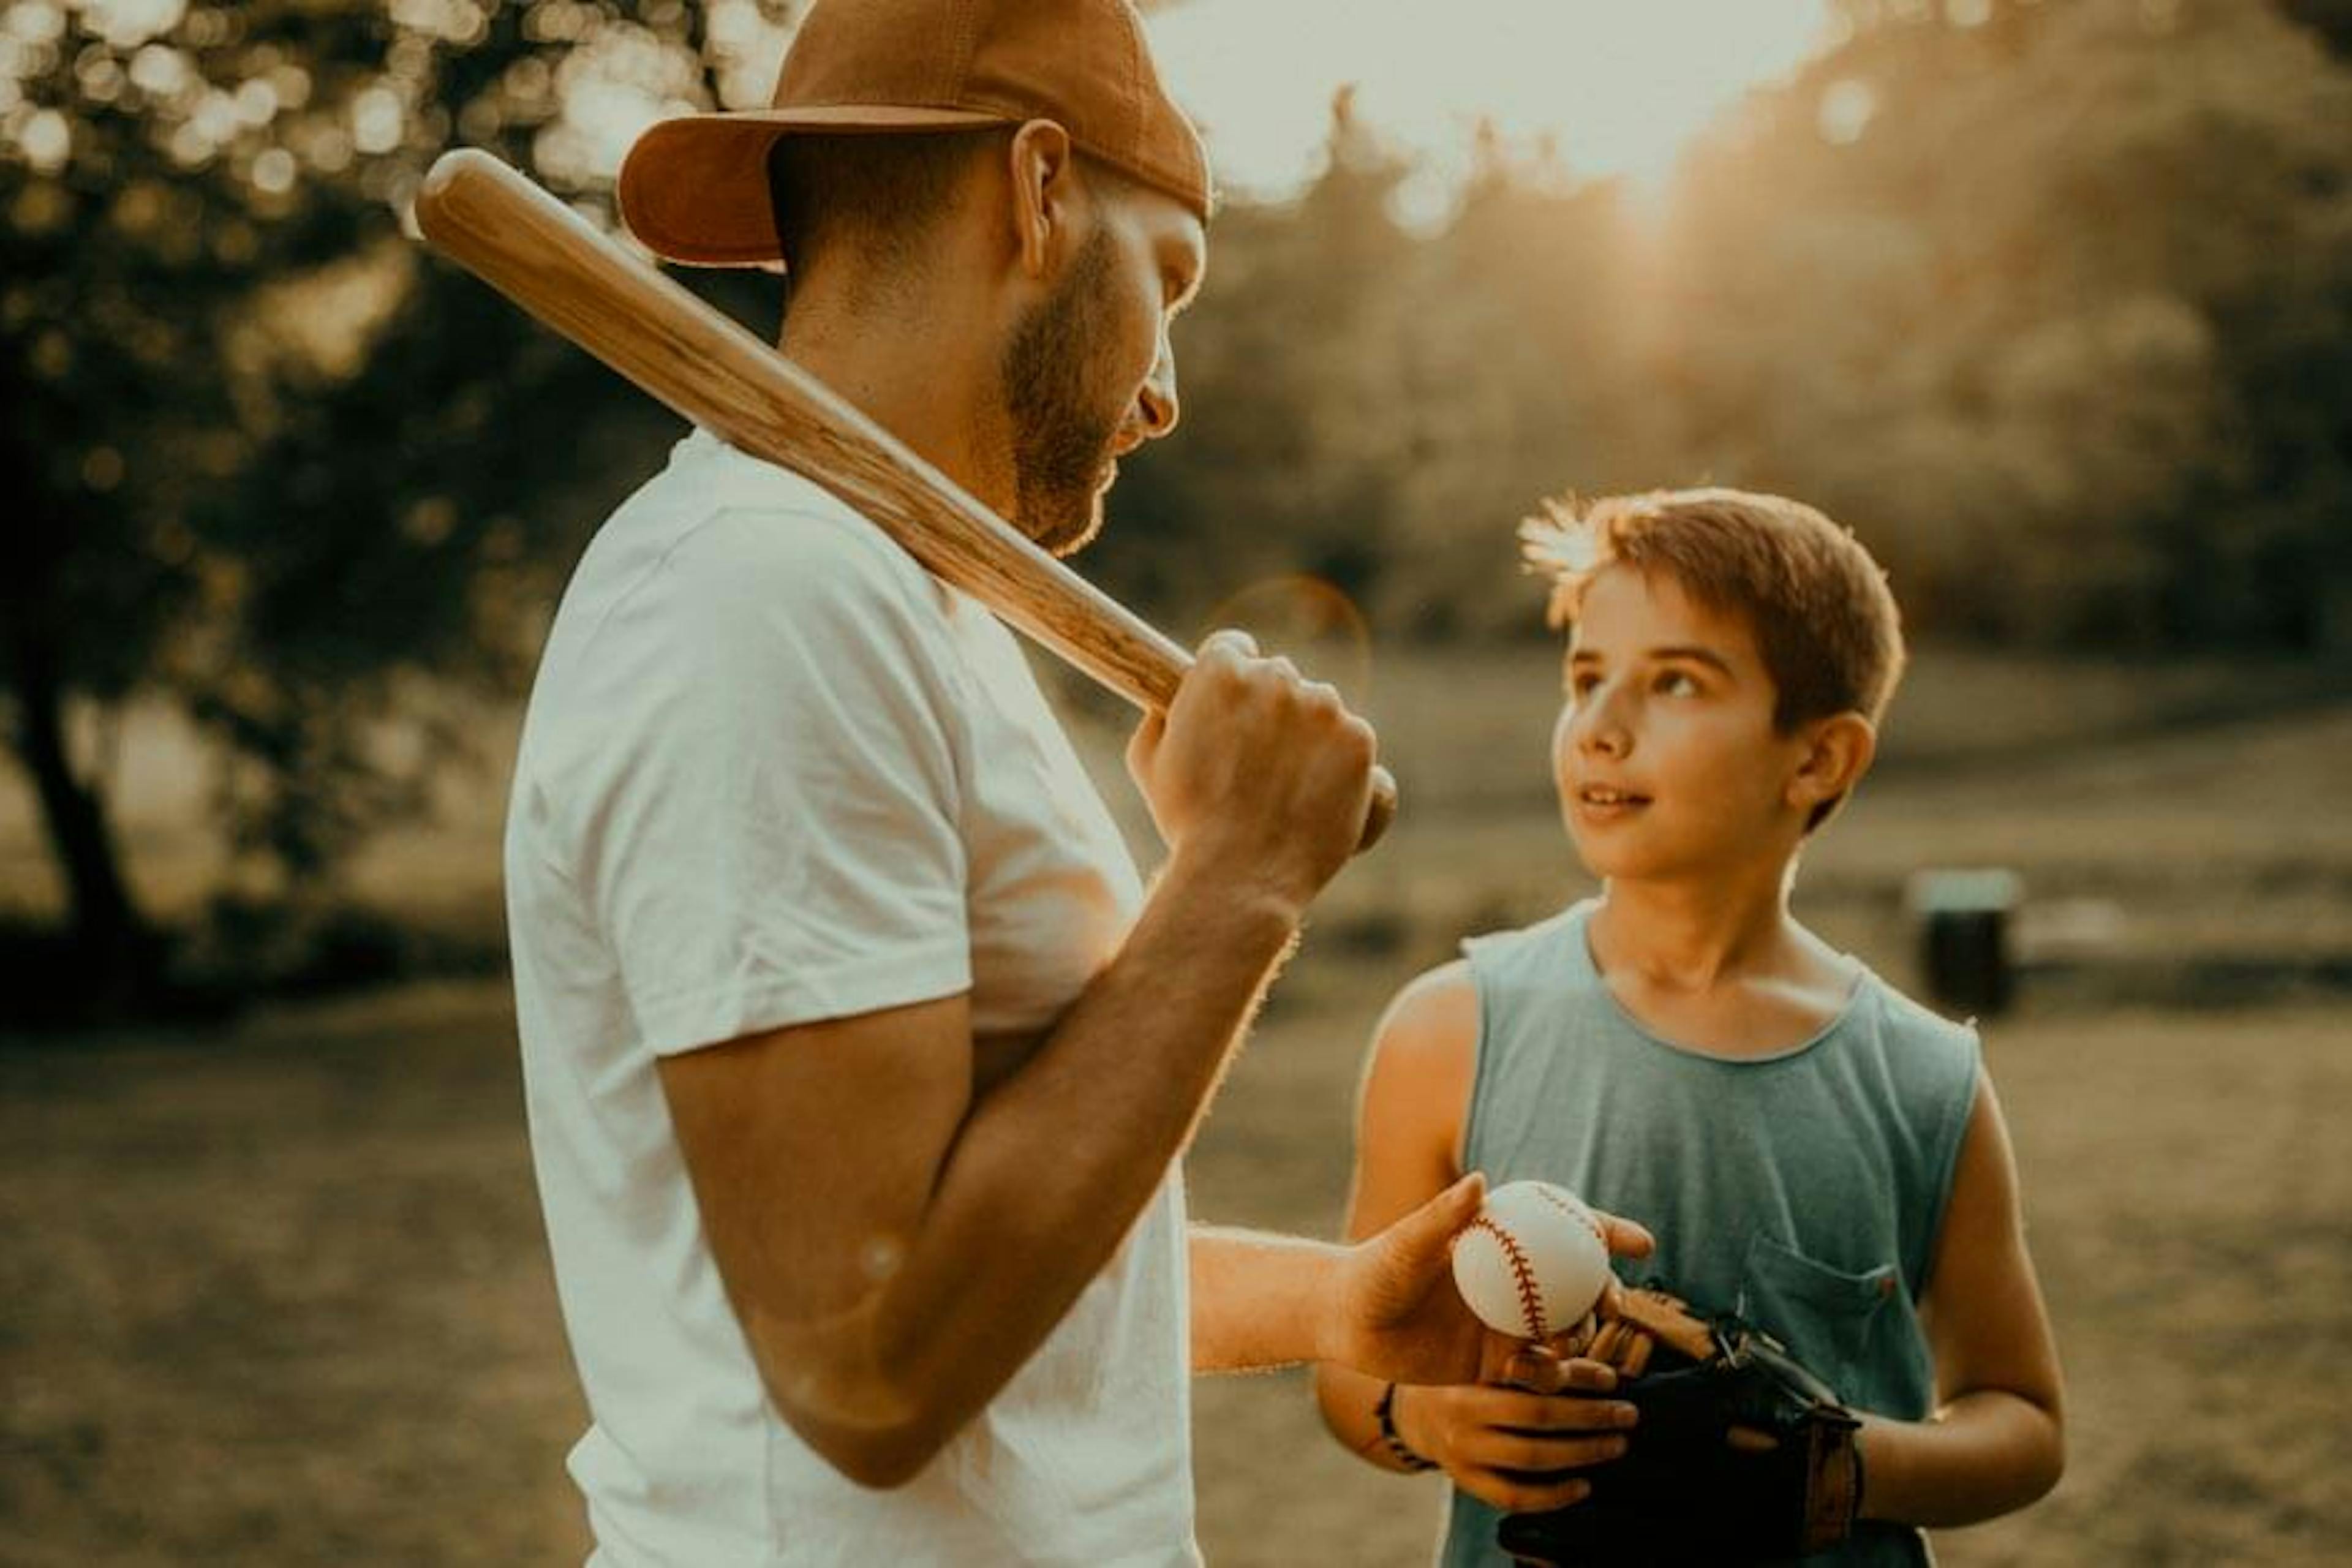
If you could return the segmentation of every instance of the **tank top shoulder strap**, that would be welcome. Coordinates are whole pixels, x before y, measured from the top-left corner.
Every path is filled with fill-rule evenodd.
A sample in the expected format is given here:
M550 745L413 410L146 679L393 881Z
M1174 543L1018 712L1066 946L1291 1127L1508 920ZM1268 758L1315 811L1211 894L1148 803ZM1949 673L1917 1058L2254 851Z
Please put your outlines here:
M1543 1106L1578 1102L1574 1081L1595 1070L1593 1034L1606 1028L1611 1011L1598 1006L1600 983L1585 942L1590 902L1578 904L1526 928L1470 938L1464 944L1478 1006L1476 1057L1463 1138L1464 1162L1499 1181L1522 1163L1559 1157Z

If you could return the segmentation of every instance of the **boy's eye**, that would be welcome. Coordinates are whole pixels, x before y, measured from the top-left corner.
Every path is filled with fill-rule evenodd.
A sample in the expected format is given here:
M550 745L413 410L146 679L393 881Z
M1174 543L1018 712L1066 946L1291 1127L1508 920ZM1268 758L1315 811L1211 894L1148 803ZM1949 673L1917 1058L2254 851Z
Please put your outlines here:
M1571 695L1580 697L1586 695L1600 684L1599 677L1589 671L1578 671L1568 677L1567 689Z
M1678 696L1696 695L1701 690L1697 680L1686 672L1675 670L1664 671L1657 679L1654 689L1662 694Z

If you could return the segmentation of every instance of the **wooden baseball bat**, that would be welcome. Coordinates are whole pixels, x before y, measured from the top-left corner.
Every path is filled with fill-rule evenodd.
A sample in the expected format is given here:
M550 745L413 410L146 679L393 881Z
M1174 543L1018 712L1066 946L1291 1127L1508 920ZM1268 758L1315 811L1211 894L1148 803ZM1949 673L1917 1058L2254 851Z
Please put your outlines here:
M508 164L470 148L444 153L429 171L414 205L418 226L433 246L675 411L747 452L803 475L866 516L936 576L963 591L1103 685L1146 710L1164 712L1193 660L1184 649L1059 562L830 389L724 315L628 251ZM1374 770L1372 801L1359 850L1381 837L1396 809L1395 784L1385 769Z

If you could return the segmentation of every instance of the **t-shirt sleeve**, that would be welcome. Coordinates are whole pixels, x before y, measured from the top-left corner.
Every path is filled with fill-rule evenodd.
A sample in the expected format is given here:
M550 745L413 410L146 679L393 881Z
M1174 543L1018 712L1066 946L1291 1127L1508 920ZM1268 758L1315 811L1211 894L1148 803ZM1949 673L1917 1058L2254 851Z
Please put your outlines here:
M854 519L724 511L684 538L601 629L591 657L602 745L578 844L591 899L642 1039L656 1055L679 1052L773 1028L952 995L971 986L964 848L959 834L962 679L929 583L886 542L856 537Z

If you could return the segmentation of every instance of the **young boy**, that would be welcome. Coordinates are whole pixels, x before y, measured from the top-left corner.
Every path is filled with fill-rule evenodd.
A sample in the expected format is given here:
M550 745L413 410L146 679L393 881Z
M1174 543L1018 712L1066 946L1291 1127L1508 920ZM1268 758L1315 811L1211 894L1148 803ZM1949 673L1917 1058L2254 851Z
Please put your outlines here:
M1549 1179L1655 1233L1657 1253L1633 1268L1702 1305L1739 1310L1780 1339L1864 1415L1861 1521L1834 1561L1917 1564L1928 1559L1918 1527L1968 1524L2025 1506L2053 1486L2063 1464L2060 1371L2021 1227L2011 1147L1973 1030L1934 1016L1793 920L1787 899L1798 852L1863 777L1904 658L1896 609L1879 571L1857 542L1814 510L1774 497L1709 489L1610 499L1528 525L1529 556L1556 575L1552 621L1574 625L1552 763L1568 833L1602 894L1528 929L1466 942L1465 958L1418 977L1395 998L1375 1034L1361 1097L1349 1234L1370 1235L1474 1168L1490 1180ZM1606 1367L1577 1361L1570 1393L1544 1395L1500 1386L1394 1386L1326 1366L1317 1386L1327 1424L1346 1447L1388 1469L1444 1468L1454 1486L1442 1562L1497 1564L1500 1514L1570 1506L1588 1495L1587 1471L1642 1440Z

